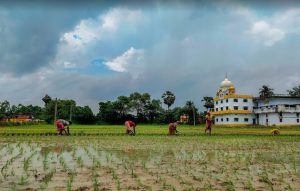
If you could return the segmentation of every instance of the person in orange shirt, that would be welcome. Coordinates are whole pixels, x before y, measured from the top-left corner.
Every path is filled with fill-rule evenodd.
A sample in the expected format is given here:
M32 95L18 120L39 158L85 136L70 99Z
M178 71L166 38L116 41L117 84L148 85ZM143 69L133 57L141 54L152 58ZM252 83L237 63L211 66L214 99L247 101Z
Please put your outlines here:
M175 121L177 122L171 123L169 125L169 131L168 135L176 135L178 133L177 128L177 127L180 123L180 121Z
M210 112L207 112L207 114L205 118L206 122L205 134L207 131L209 131L209 135L211 135L212 125L212 117Z

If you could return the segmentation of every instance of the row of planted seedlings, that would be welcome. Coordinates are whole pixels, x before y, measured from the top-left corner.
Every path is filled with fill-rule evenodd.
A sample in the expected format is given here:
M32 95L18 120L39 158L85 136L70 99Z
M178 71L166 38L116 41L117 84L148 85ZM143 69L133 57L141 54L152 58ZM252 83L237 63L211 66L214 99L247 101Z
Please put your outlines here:
M85 141L77 142L75 140L68 143L56 143L46 145L42 142L30 143L0 144L0 153L1 175L0 180L1 188L21 189L22 188L43 189L67 188L69 190L79 189L87 187L96 190L104 189L119 190L134 189L157 190L161 189L176 190L192 190L204 188L208 190L223 189L231 190L238 189L273 189L279 187L283 189L294 189L292 180L299 184L299 149L296 143L284 143L260 141L246 142L231 142L226 144L218 142L207 144L188 145L186 142L178 148L170 147L167 142L161 147L162 142L151 143L148 151L137 145L137 149L132 149L132 142L112 141L111 145L102 145L95 141Z

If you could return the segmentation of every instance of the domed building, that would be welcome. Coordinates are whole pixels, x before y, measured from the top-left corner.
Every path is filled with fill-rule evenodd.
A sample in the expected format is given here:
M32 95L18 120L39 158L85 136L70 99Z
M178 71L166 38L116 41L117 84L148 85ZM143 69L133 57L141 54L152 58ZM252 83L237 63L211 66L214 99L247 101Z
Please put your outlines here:
M216 125L226 125L230 126L239 125L250 125L256 123L255 115L253 113L253 96L247 95L236 94L236 90L234 84L226 77L221 83L219 88L214 99L214 110L211 114L214 116Z

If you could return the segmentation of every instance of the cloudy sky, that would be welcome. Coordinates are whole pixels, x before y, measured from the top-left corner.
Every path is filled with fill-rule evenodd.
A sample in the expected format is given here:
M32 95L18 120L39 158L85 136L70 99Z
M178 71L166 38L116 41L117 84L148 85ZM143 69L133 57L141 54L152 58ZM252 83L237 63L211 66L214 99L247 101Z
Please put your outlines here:
M128 95L134 91L147 92L157 99L167 90L173 91L177 98L175 104L181 106L188 100L194 101L198 108L202 109L201 98L205 96L214 96L227 71L229 79L235 84L238 93L257 95L259 87L265 84L270 86L278 93L285 93L287 89L300 84L300 3L286 0L284 4L279 1L266 1L262 4L257 1L177 1L142 3L138 1L111 1L105 3L98 1L78 1L74 1L50 3L45 1L0 1L0 101L8 100L12 103L43 105L42 98L45 94L62 99L67 98L73 99L80 105L88 105L97 113L99 101L113 100L120 95Z

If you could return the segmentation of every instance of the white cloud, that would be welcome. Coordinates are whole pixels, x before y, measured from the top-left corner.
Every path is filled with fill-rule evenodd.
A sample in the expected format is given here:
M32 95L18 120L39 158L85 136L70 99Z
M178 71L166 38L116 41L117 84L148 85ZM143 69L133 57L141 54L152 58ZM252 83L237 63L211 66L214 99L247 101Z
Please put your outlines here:
M263 18L259 18L254 11L244 7L237 7L237 9L233 11L233 13L243 17L250 25L250 27L246 33L249 34L265 46L272 46L276 43L286 38L290 34L296 34L300 33L300 8L292 8L285 11L282 11L270 16L266 16Z
M263 39L263 44L266 46L271 46L278 41L283 40L281 39L285 38L285 33L283 30L270 26L267 22L263 21L259 21L254 23L251 29L251 33L254 35L260 36L258 37L262 39Z
M90 60L95 58L91 56L91 52L94 52L94 47L105 41L113 40L113 39L121 34L125 33L136 27L140 24L143 19L142 11L138 10L130 10L126 8L121 8L119 7L110 9L109 11L94 18L83 19L76 25L72 31L69 31L61 35L57 50L56 56L54 62L60 69L61 67L68 68L75 66L82 66L88 64ZM71 65L67 63L73 63Z
M115 31L123 24L121 23L126 23L130 25L140 22L142 17L141 18L142 14L140 10L130 10L126 9L114 8L104 15L99 17L98 19L102 21L102 28L109 31Z
M139 72L136 70L143 64L144 54L144 50L140 49L136 49L132 47L125 52L121 55L105 63L108 67L110 69L117 72L129 72L133 71L133 73Z
M64 68L68 69L76 67L76 64L66 61L64 63Z

